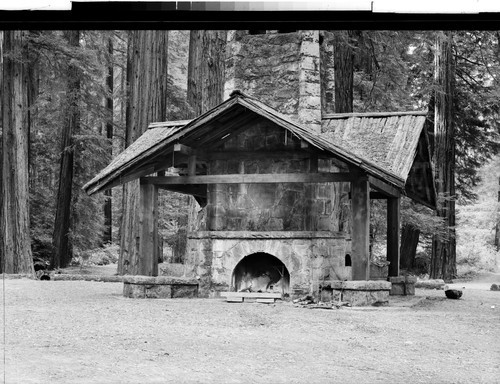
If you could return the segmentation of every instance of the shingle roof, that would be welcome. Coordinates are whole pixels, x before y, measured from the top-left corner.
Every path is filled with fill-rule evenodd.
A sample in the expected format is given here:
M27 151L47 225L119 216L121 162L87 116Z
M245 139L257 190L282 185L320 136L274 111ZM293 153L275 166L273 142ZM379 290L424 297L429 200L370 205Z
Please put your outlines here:
M414 160L418 143L426 118L426 112L404 112L402 113L346 114L328 115L323 118L322 131L322 137L332 143L372 163L377 164L398 177L406 181Z
M233 119L250 111L277 124L321 151L362 169L373 176L403 190L416 155L425 121L425 113L420 112L328 115L323 120L323 133L319 134L311 131L256 99L235 90L230 98L213 109L193 120L177 122L153 123L141 137L113 160L109 165L83 187L90 194L109 188L128 177L139 177L154 172L149 168L145 167L142 173L136 171L156 157L173 152L173 144L179 142L197 148L201 136L213 136L211 140L216 140L229 131L221 128L219 123L212 125L216 120L229 116Z

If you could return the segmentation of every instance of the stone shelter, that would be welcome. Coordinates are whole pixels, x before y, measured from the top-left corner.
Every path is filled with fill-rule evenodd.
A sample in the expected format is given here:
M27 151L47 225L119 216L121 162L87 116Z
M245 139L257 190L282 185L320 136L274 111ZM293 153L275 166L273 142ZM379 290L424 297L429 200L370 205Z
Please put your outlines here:
M370 280L369 229L370 199L387 199L387 243L388 277L399 277L399 207L402 194L433 209L436 199L430 158L426 111L331 114L326 107L327 87L331 82L331 56L325 43L328 34L317 31L273 32L257 35L242 31L229 31L228 36L228 56L226 64L226 101L193 120L152 123L141 137L118 156L83 188L91 195L135 179L140 179L143 236L139 239L145 275L157 275L157 190L161 188L194 196L200 207L196 226L188 233L185 276L197 279L199 297L216 297L224 291L273 291L295 296L311 293L329 281ZM339 213L342 202L337 197L343 193L344 202L350 203L352 233L349 250L345 233L339 230Z

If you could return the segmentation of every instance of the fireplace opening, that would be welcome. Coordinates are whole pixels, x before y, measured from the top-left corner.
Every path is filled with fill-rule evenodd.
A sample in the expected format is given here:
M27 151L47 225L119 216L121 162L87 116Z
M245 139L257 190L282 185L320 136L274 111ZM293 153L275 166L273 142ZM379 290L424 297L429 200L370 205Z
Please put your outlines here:
M245 257L238 263L233 272L232 281L232 288L238 292L267 292L286 293L289 291L290 279L290 275L284 263L274 256L266 253L255 253Z

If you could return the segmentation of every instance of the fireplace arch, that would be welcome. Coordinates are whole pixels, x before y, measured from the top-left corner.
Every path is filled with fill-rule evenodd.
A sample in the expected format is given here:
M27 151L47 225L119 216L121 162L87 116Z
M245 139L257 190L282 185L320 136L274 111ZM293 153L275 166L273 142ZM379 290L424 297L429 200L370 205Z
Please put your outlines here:
M243 291L254 292L273 292L288 293L290 288L290 274L285 264L278 258L268 253L262 252L257 252L246 256L240 260L233 270L231 286L232 290L239 292Z

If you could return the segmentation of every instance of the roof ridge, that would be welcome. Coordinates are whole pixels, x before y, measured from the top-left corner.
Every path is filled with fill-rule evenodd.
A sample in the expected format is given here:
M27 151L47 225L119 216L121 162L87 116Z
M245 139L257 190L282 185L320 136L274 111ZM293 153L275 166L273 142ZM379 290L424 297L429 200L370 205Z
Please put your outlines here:
M189 119L185 120L178 120L159 122L153 122L148 125L148 129L158 128L165 127L182 126L187 124L192 121L192 119Z

